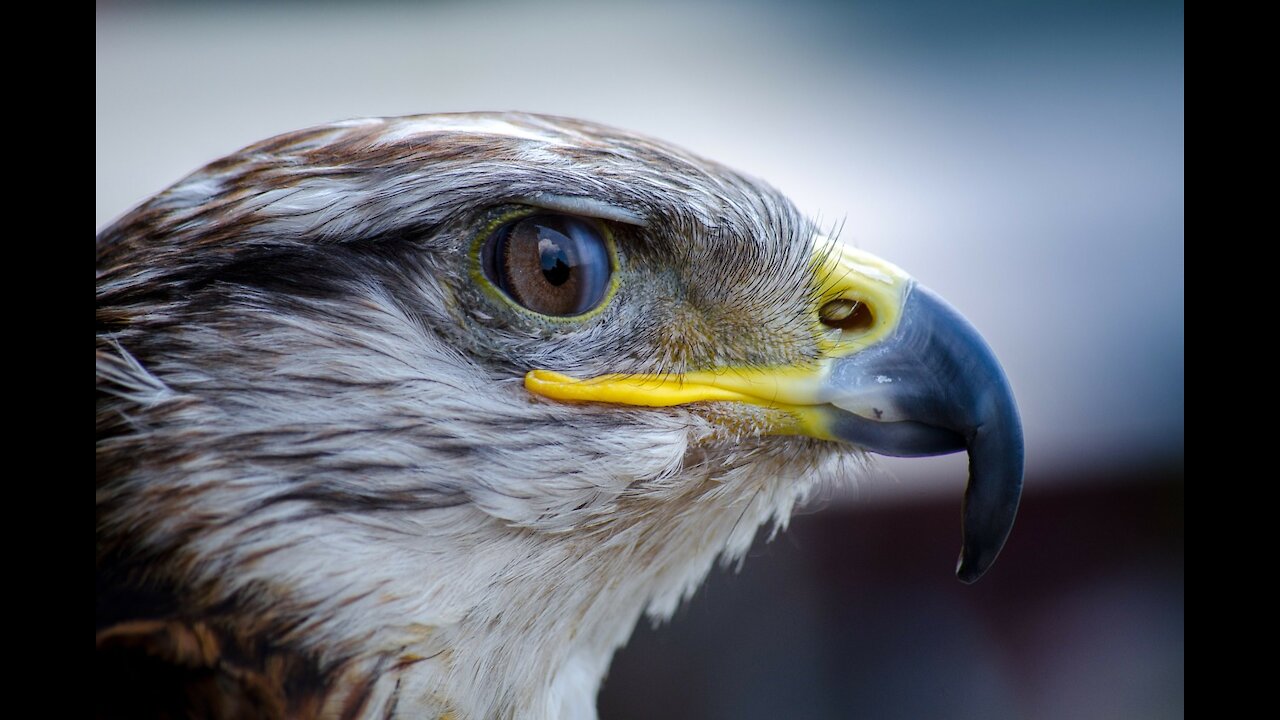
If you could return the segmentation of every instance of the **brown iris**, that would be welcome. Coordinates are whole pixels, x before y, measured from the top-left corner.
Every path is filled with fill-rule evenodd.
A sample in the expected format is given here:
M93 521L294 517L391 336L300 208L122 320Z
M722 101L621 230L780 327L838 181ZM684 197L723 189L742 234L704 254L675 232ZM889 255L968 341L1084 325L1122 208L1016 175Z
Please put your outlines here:
M481 250L482 265L489 280L519 306L539 314L564 317L582 314L597 306L605 297L611 272L610 254L600 231L591 221L567 215L542 214L523 218L503 225L487 240Z

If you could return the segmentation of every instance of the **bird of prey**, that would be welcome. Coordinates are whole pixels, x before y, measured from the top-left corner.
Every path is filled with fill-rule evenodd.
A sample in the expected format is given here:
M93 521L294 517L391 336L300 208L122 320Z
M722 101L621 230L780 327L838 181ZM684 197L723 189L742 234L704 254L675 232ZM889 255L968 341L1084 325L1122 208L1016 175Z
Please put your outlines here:
M740 558L761 526L783 527L794 506L817 487L845 482L863 470L867 452L907 456L969 451L959 577L971 583L991 565L1013 523L1022 484L1022 431L1011 389L990 348L959 314L893 264L827 237L769 185L662 142L589 122L517 112L350 120L278 136L212 163L138 206L97 235L97 694L101 717L289 717L590 718L611 657L643 614L665 619L695 589L717 560Z

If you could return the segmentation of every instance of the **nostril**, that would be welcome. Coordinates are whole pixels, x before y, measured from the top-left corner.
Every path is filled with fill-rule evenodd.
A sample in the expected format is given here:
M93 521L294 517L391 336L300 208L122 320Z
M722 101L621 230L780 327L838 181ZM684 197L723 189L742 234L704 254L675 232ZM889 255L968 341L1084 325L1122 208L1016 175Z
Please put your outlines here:
M862 331L870 329L874 322L874 316L869 306L865 303L855 300L841 298L826 302L819 310L819 316L822 323L830 327L848 331Z

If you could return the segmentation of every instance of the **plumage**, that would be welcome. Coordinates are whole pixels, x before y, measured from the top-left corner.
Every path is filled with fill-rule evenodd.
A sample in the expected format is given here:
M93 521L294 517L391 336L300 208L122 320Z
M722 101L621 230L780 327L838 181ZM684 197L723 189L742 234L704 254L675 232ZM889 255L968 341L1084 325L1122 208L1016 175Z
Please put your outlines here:
M765 400L656 404L649 387L640 400L564 401L525 375L543 368L581 378L626 376L694 384L700 373L735 375L758 369L815 367L853 349L819 312L831 298L830 242L779 193L763 183L658 141L582 121L506 112L353 120L272 138L211 164L131 211L98 236L97 431L97 602L99 711L105 716L315 717L589 718L610 658L643 613L665 619L716 563L740 559L760 526L784 527L793 507L816 488L850 481L866 459L845 428L793 432L804 412ZM519 306L518 291L494 286L481 248L517 218L573 216L606 238L613 264L607 300L580 316L546 316ZM1003 491L994 545L977 574L995 557L1017 504ZM924 297L891 272L873 268L906 297ZM557 283L539 228L545 275Z

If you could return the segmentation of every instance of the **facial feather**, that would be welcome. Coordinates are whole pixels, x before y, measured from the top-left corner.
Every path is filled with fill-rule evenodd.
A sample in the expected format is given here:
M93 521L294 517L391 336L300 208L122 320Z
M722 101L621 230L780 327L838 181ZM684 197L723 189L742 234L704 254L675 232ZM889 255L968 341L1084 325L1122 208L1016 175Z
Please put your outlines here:
M132 619L129 593L163 595L161 616L190 618L310 659L330 698L369 713L452 712L457 717L589 717L608 660L644 610L662 619L693 591L717 558L739 558L762 523L784 524L794 504L816 484L849 477L862 454L830 443L765 435L762 408L711 406L633 409L552 403L529 395L518 380L527 368L554 367L582 373L675 371L792 363L816 357L813 229L776 190L651 139L570 119L506 114L414 117L340 123L267 140L208 166L126 215L98 237L98 594L124 599L99 608L99 629ZM611 223L620 258L618 295L601 314L580 324L538 322L486 297L474 284L470 254L476 235L494 213L538 197L579 197L645 224Z

